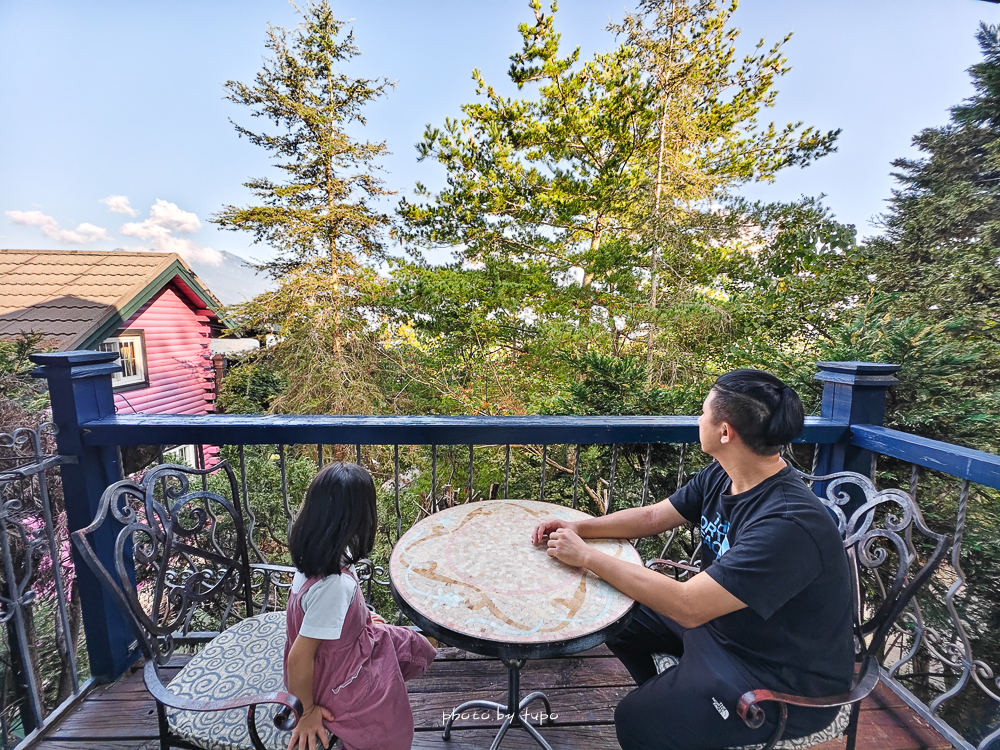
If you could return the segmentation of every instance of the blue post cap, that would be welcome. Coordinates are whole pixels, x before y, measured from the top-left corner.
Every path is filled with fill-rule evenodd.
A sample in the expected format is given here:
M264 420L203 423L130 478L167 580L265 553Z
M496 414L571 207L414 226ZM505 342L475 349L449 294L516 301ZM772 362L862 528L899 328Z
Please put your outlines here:
M901 369L901 365L894 364L852 361L843 361L839 362L817 362L820 371L814 375L815 379L825 382L874 387L889 387L899 382L894 374Z
M30 360L40 366L30 374L35 378L66 377L72 379L92 377L121 371L121 365L115 362L119 357L119 353L88 350L77 350L64 352L38 353L29 355Z

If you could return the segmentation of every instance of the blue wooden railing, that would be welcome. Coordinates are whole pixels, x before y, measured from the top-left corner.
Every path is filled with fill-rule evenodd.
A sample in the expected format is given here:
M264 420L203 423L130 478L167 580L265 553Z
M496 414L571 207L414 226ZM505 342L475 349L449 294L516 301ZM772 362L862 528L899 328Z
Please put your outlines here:
M241 460L244 445L316 445L322 461L322 445L356 445L359 457L363 446L395 446L397 514L399 505L399 446L469 446L469 495L473 488L473 446L506 446L509 470L511 445L541 446L541 492L544 496L547 467L545 446L604 445L612 447L606 509L613 501L617 446L647 446L642 495L645 503L649 481L651 445L698 443L696 416L624 417L399 417L393 416L115 415L112 389L113 353L83 351L32 356L39 368L34 375L48 379L59 452L73 460L62 465L69 529L81 528L90 521L103 490L121 476L121 449L126 446L199 444L239 446ZM976 661L965 621L958 611L965 581L961 566L970 494L1000 489L1000 457L882 427L887 391L896 381L898 366L857 362L819 363L816 378L824 383L821 416L808 418L800 442L814 445L811 473L820 475L848 469L873 477L877 464L911 467L910 491L915 494L921 469L959 481L951 566L943 580L948 590L934 610L948 613L946 621L927 622L919 612L900 626L897 658L887 654L886 682L958 747L983 749L1000 735L1000 687L987 664ZM110 681L123 673L135 656L128 647L134 638L125 620L83 564L77 566L90 664L93 676ZM970 710L949 711L966 688L975 685L987 709L971 712L980 725L962 724ZM931 671L921 675L923 689L919 698L904 685L918 651ZM94 541L107 566L111 566L111 533ZM572 487L575 503L579 452L578 447ZM683 482L683 450L678 474Z

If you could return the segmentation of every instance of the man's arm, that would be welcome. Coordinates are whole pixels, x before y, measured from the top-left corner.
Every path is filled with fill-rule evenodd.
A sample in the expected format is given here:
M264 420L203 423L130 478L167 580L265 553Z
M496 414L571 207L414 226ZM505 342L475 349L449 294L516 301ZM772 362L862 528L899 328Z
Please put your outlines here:
M658 503L640 508L623 509L604 516L569 522L552 519L537 525L532 536L532 542L536 544L545 536L559 528L570 528L581 538L605 538L632 539L652 536L685 524L687 520L675 509L668 498Z
M744 603L734 596L705 572L700 573L683 583L643 567L612 557L589 546L571 529L559 529L549 535L548 554L569 565L587 568L609 584L626 595L687 628L697 627L715 618L746 607Z

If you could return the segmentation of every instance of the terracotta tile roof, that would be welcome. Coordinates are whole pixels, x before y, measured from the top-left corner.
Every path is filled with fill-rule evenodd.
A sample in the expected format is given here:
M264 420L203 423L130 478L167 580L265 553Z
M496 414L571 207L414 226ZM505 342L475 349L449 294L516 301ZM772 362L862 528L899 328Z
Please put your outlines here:
M42 346L65 350L75 348L139 294L175 261L183 262L176 253L130 252L0 250L0 338L12 337L21 332L35 331L47 334Z

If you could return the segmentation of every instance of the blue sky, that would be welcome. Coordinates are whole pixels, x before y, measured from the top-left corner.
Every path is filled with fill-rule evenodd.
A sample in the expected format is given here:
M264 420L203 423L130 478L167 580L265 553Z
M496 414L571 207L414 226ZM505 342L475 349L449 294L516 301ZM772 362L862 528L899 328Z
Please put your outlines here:
M228 118L249 124L247 112L223 99L226 79L250 81L261 63L266 24L293 26L297 17L285 0L113 1L0 0L0 248L108 250L119 246L179 250L191 259L212 260L214 250L261 258L270 256L267 247L253 246L248 235L222 231L206 220L225 204L244 204L249 198L242 182L269 173L265 155L236 136ZM823 193L838 219L857 225L861 236L876 232L869 221L881 211L893 185L890 161L912 153L909 140L920 128L946 123L948 107L972 93L965 70L980 57L973 37L979 21L1000 22L1000 7L976 0L743 0L735 19L747 49L762 36L770 42L793 30L785 51L793 70L779 82L778 105L764 116L780 123L798 119L822 129L843 128L838 151L809 168L785 171L773 185L748 187L744 192L752 198L787 199ZM405 196L418 179L431 187L442 184L443 174L434 164L417 162L414 147L427 123L440 124L473 97L472 68L482 68L487 80L503 88L509 55L520 47L516 24L533 18L525 0L332 1L337 16L350 19L363 54L345 72L394 79L397 89L368 109L367 138L387 141L392 154L383 161L387 184ZM609 48L614 40L603 28L625 10L621 1L562 0L556 22L566 47L580 45L585 56Z

